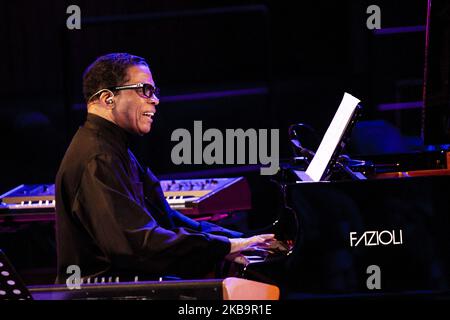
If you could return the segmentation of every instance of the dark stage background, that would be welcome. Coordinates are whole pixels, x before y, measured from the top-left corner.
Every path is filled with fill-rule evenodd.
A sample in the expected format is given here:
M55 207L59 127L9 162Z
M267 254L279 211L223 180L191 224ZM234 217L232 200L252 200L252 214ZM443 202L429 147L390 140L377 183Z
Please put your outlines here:
M423 146L420 134L427 1L360 0L331 2L327 1L294 2L272 1L38 1L21 5L11 2L3 3L0 13L1 49L0 123L2 147L0 193L22 183L51 183L66 148L77 127L82 124L85 114L81 91L81 73L99 55L111 52L127 52L145 57L149 62L156 82L162 91L156 119L149 135L134 142L137 157L158 175L206 169L202 165L174 166L170 158L170 152L175 143L170 141L172 130L184 127L193 132L193 120L203 120L203 128L280 128L280 158L292 156L287 136L287 126L299 122L310 124L322 136L337 108L345 90L361 99L364 107L363 117L354 132L349 151L353 154L373 154L421 150ZM398 28L392 33L378 33L366 28L367 7L373 3L381 8L381 28ZM68 30L66 26L66 7L75 3L81 8L82 30Z

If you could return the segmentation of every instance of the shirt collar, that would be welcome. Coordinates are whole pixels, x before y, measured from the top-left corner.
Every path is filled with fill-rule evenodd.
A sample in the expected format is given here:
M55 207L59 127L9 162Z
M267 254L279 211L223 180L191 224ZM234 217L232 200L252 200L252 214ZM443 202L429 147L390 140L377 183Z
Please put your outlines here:
M100 135L104 137L108 140L116 143L123 146L123 147L127 148L129 144L129 134L123 129L114 123L106 119L92 113L88 113L86 121L84 127L96 131Z

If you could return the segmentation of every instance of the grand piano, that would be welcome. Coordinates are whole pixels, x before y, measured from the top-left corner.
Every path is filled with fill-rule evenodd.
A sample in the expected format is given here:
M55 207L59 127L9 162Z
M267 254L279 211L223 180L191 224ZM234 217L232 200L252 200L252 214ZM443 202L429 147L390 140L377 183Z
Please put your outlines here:
M226 271L248 279L275 284L281 289L281 299L330 295L395 295L435 293L450 296L450 154L448 150L441 150L420 158L434 157L433 167L412 166L417 155L411 155L409 159L397 157L394 171L386 172L386 165L380 165L381 158L366 161L354 160L342 154L352 126L356 120L358 101L345 96L318 149L301 169L297 164L283 166L277 181L280 194L280 207L278 217L265 232L273 232L284 246L276 246L264 252L245 252L226 266ZM354 111L346 114L340 112L350 108ZM303 148L298 142L297 147ZM357 164L364 163L362 167Z
M284 298L318 294L365 294L369 293L400 294L423 292L450 292L450 198L448 194L450 187L450 175L389 179L373 179L367 180L306 183L289 183L285 185L286 202L278 221L278 226L273 229L278 238L292 241L291 250L272 254L256 261L248 261L239 268L229 268L245 278L278 285Z
M286 168L283 179L279 180L282 203L279 214L271 230L282 240L291 244L290 250L284 253L275 251L269 255L253 259L241 259L241 266L228 269L246 278L277 284L281 290L281 298L293 298L323 295L341 296L356 295L384 296L389 295L429 295L450 297L450 133L448 32L450 27L448 12L448 1L433 0L433 7L429 1L425 55L423 102L421 135L425 145L423 151L412 154L377 155L370 159L373 165L370 174L366 174L367 179L355 179L354 172L343 178L317 182L304 182L297 179L294 168ZM294 179L286 179L290 172Z

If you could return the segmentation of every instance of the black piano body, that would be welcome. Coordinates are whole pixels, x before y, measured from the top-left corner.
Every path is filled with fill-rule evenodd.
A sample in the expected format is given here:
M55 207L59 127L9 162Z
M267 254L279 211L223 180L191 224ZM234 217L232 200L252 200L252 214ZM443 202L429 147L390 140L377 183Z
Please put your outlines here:
M293 249L289 255L275 255L262 262L250 263L242 271L242 277L274 284L280 286L282 298L296 297L300 294L353 294L382 293L405 294L409 292L450 292L450 176L428 176L410 178L288 184L285 189L287 204L292 210L285 209L283 214L291 221L298 223ZM289 215L296 215L293 220Z

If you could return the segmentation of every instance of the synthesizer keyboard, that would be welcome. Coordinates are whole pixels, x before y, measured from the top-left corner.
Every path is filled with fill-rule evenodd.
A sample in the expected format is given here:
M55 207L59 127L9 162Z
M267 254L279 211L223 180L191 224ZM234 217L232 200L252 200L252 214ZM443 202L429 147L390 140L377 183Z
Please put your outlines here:
M187 215L198 216L213 214L227 213L240 210L246 210L251 208L251 200L249 188L246 181L243 177L237 177L235 178L184 179L182 180L161 180L161 186L167 201L172 208L181 212ZM0 222L2 222L7 216L19 214L24 219L42 217L54 214L55 210L55 188L54 184L22 184L0 196Z

